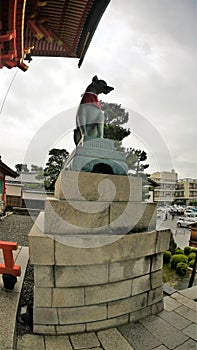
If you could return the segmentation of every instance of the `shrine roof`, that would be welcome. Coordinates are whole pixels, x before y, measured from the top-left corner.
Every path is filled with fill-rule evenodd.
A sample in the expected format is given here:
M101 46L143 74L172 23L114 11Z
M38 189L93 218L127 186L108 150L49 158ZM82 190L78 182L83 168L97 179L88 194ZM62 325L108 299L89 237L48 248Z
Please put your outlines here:
M13 178L17 178L16 177L20 175L18 173L14 171L4 163L2 162L1 157L0 155L0 172L1 172L5 175L7 175Z
M0 6L0 67L6 66L10 68L17 66L25 71L27 68L23 61L25 57L30 61L32 56L70 57L79 58L79 67L80 67L99 22L110 0L50 0L46 1L28 0L12 0L12 2L4 1Z

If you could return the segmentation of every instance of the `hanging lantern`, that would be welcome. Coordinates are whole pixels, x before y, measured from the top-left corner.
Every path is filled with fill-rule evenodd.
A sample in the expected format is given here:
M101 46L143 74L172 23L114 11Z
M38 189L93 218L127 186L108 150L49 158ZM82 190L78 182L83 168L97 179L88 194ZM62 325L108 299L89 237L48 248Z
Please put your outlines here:
M191 233L190 237L189 246L197 248L197 223L195 223L191 225Z

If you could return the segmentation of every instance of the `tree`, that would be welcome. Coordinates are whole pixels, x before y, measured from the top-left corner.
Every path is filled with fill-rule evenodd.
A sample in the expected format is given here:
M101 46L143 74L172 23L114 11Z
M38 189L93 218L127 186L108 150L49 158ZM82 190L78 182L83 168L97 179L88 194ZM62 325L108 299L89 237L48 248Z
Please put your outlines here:
M119 125L125 124L128 120L129 116L129 113L125 111L125 109L121 107L122 106L115 103L106 103L102 101L100 101L101 105L101 108L104 113L104 138L112 139L116 141L115 144L115 148L120 150L122 146L121 141L130 134L130 130L126 129Z
M31 164L31 171L38 172L43 171L43 168L42 167L37 165Z
M15 165L16 170L18 173L25 172L29 172L29 168L28 170L27 164L19 163Z
M125 150L126 154L126 162L128 166L129 170L131 170L135 171L135 175L139 176L140 175L144 174L144 170L148 168L149 166L149 164L142 164L146 159L147 161L147 155L145 151L138 150L132 149L134 148L130 148Z
M130 135L130 129L125 129L120 125L127 123L129 118L129 113L125 111L125 109L121 107L121 104L111 103L107 103L100 101L102 109L104 113L104 138L107 138L115 140L115 146L116 150L123 150L126 154L126 162L128 166L129 170L133 170L137 176L144 176L144 170L150 166L147 164L142 164L147 158L146 151L136 150L132 148L126 149L122 146L122 140L126 137Z
M44 184L46 189L53 188L56 180L62 168L62 166L66 159L68 158L69 154L66 149L58 149L54 148L49 151L49 157L48 161L44 170L44 179L45 177Z
M104 113L105 117L105 124L121 125L127 123L129 118L129 113L125 111L125 109L121 107L121 104L119 105L115 103L109 103L101 101L100 100L101 106L101 108Z

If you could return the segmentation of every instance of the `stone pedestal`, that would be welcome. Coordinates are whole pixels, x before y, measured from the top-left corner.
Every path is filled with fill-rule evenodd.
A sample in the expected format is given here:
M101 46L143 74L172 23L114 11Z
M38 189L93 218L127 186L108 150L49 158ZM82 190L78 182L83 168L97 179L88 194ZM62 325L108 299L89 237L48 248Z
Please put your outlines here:
M63 334L96 330L112 327L133 321L158 312L163 309L162 277L162 252L169 248L170 230L155 231L156 221L155 203L142 203L142 184L140 178L125 176L119 176L68 171L62 171L56 183L55 196L46 200L45 211L40 214L29 235L30 261L34 266L34 274L35 280L34 297L33 329L35 333L48 334Z
M64 169L75 171L96 172L105 173L105 172L116 175L127 175L128 171L128 167L125 162L126 157L125 152L117 151L114 148L114 141L110 139L95 138L85 142L81 145L77 146L68 159L64 165Z
M35 280L34 297L33 332L44 334L64 334L97 330L116 326L137 320L159 312L163 309L162 270L162 252L169 247L170 230L163 230L126 235L121 238L114 236L114 242L110 244L92 248L79 248L69 245L69 241L58 241L57 236L47 236L36 222L29 235L30 251L30 261L34 266L34 276ZM95 245L99 235L88 237ZM100 241L105 241L105 237L99 236ZM86 237L80 237L81 241L86 239ZM42 212L38 220L42 219ZM79 238L72 237L73 241Z

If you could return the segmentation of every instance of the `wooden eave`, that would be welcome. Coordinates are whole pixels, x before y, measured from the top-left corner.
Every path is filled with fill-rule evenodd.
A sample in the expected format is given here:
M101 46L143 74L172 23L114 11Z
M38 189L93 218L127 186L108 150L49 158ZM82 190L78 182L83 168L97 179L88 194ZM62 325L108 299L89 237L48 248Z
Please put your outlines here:
M31 60L31 56L75 57L79 59L79 67L80 67L99 22L110 0L50 0L46 1L28 0L0 0L0 67L5 66L9 68L16 66L25 71L28 67L23 61L25 57Z
M19 174L18 173L14 171L10 168L4 163L0 160L0 172L4 173L4 174L13 178L15 178L19 176Z

